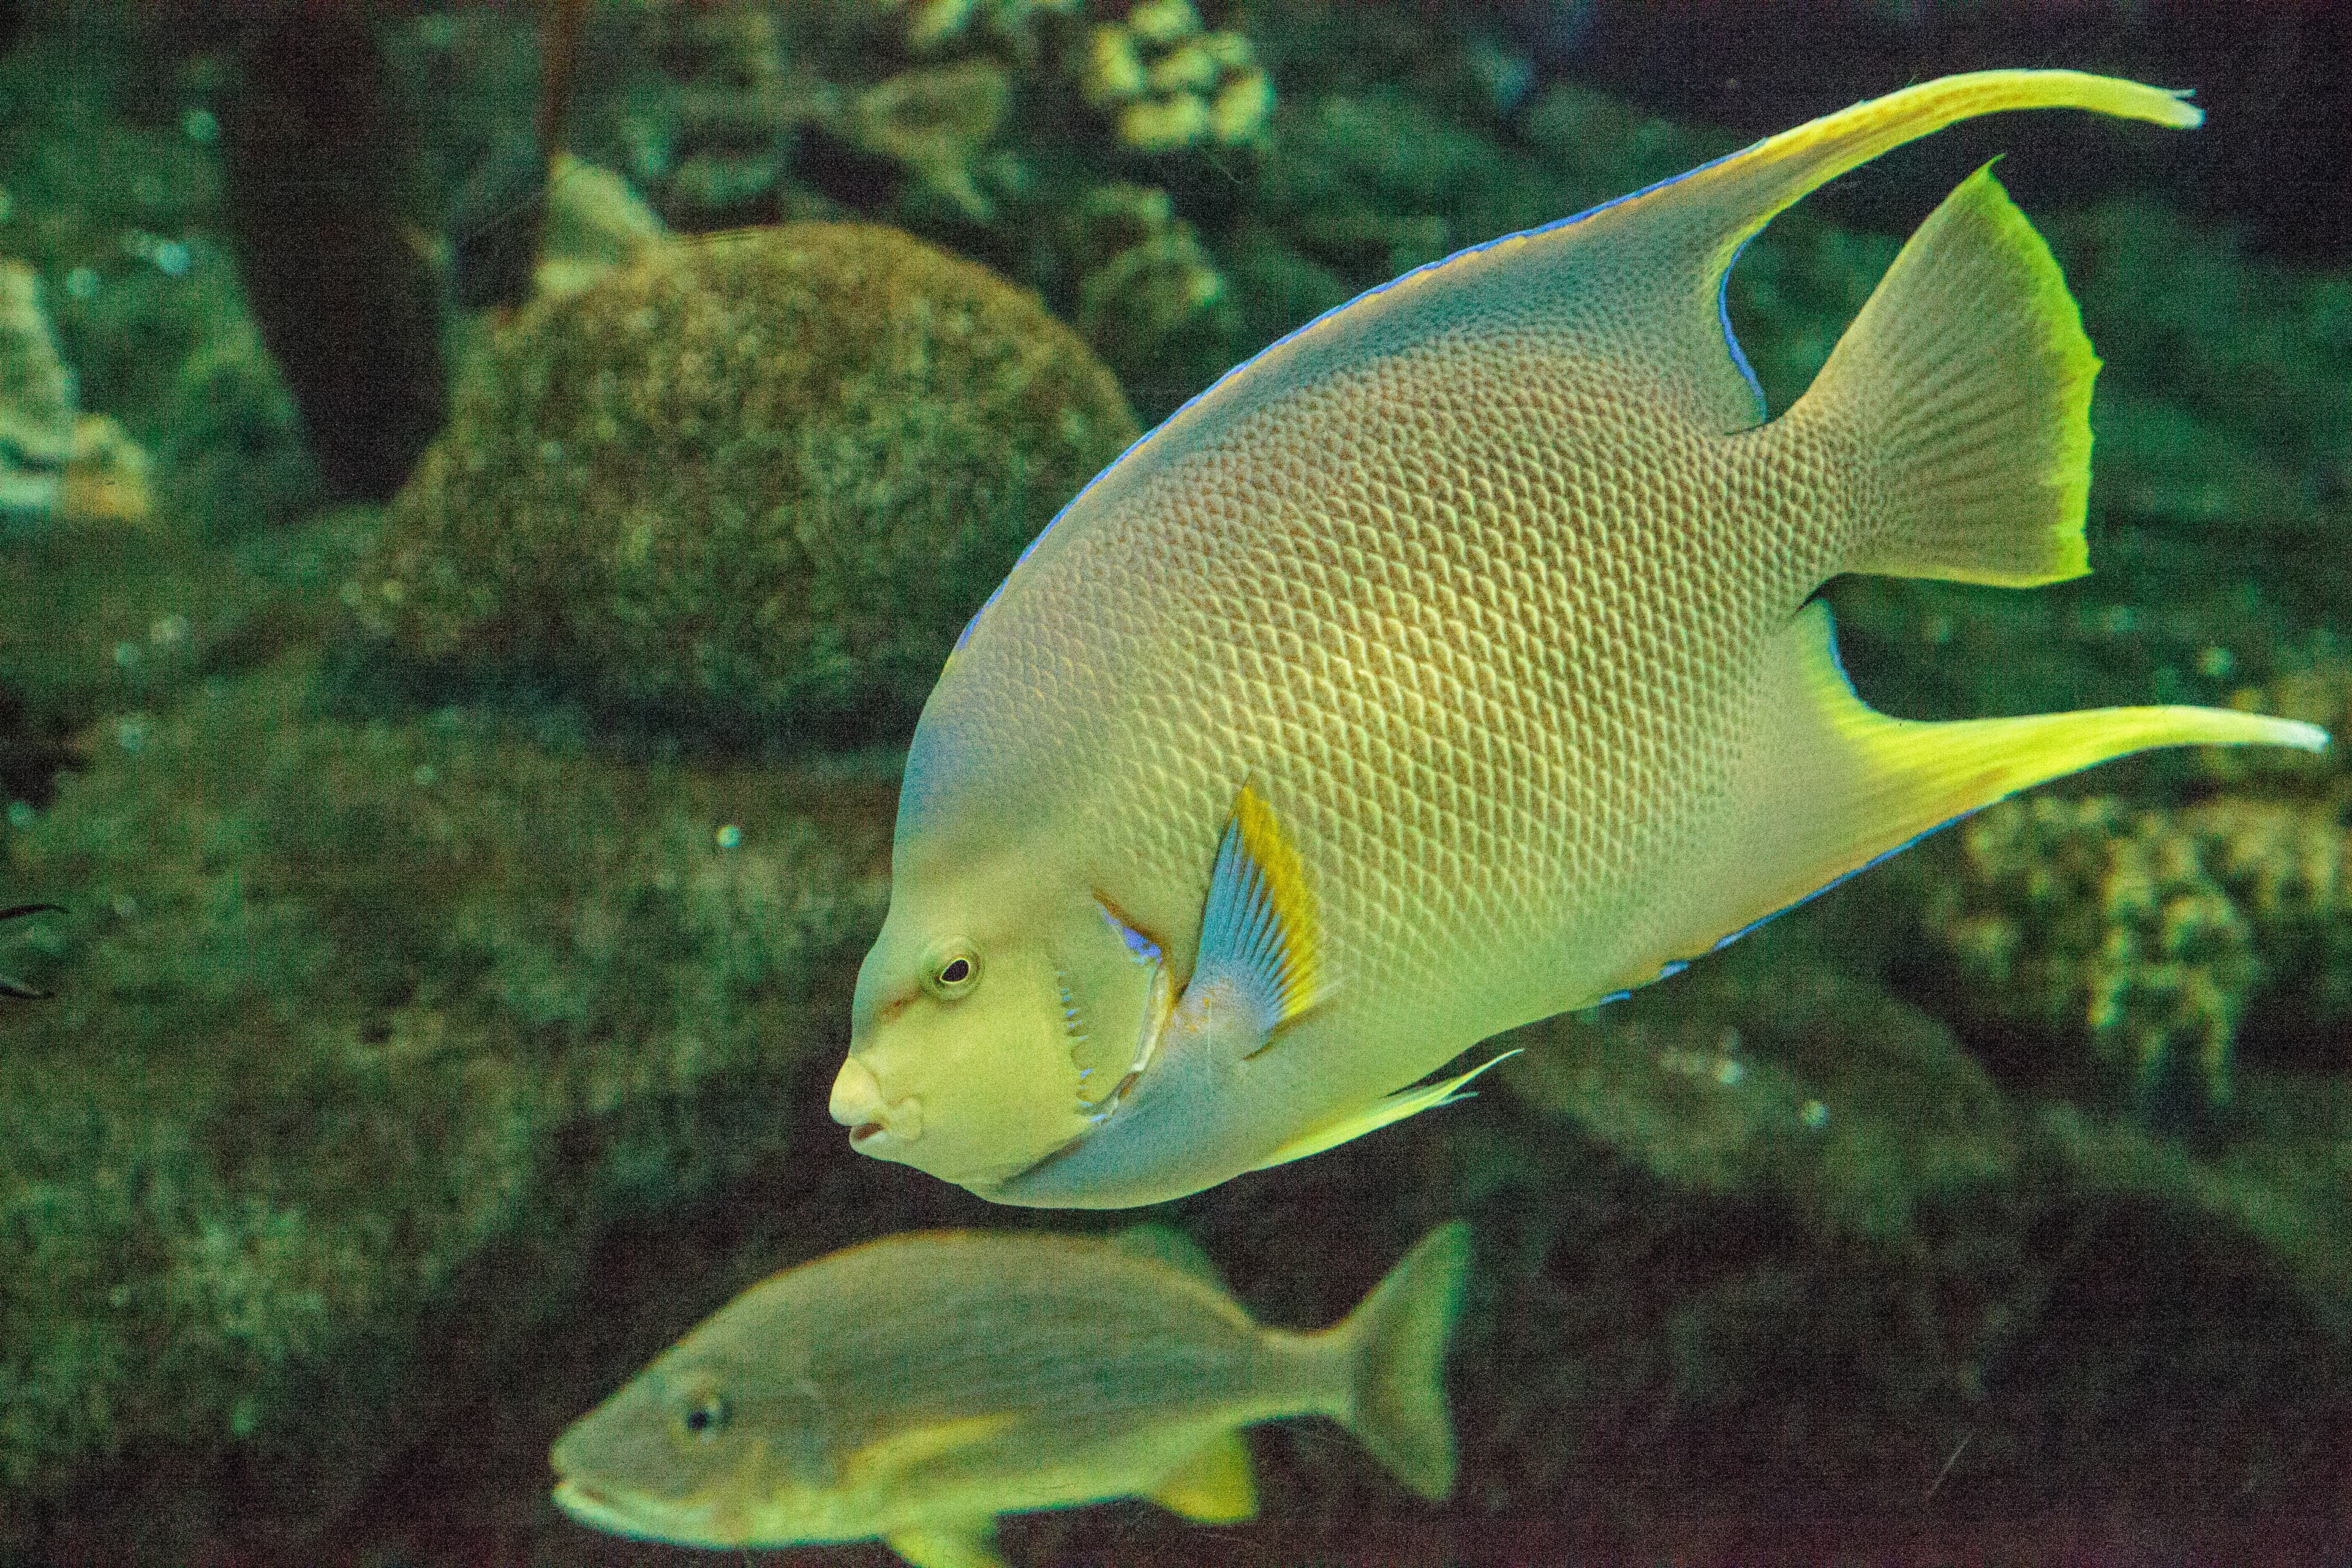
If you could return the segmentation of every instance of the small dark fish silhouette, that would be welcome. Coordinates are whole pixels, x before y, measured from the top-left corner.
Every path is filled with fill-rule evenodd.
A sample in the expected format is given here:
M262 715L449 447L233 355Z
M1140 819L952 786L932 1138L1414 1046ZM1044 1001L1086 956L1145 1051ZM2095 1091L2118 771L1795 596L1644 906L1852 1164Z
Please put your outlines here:
M61 906L47 903L28 903L0 910L0 923L47 912L63 912ZM44 999L49 994L35 988L5 974L0 974L0 994L27 999Z

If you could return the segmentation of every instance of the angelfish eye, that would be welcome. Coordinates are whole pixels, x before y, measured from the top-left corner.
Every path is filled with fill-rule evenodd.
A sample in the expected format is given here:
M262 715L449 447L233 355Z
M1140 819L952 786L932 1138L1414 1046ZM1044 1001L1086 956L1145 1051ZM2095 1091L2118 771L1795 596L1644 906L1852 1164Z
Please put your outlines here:
M685 1432L691 1437L707 1442L715 1439L728 1425L731 1412L725 1396L714 1392L706 1392L696 1396L684 1411L681 1419Z
M928 968L924 983L927 990L942 999L953 1000L968 993L977 983L979 969L977 954L969 948L959 944L946 949Z

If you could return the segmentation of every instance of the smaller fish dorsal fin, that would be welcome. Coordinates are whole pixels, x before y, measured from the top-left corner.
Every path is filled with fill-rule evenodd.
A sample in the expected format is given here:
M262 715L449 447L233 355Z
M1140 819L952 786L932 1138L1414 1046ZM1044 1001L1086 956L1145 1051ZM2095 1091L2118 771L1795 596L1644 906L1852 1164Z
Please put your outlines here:
M1255 1517L1257 1504L1253 1462L1243 1435L1237 1430L1220 1434L1148 1492L1150 1500L1187 1520L1199 1523L1234 1523Z
M1156 1222L1146 1222L1116 1233L1108 1239L1119 1249L1211 1284L1223 1293L1227 1288L1222 1275L1210 1257L1183 1232Z

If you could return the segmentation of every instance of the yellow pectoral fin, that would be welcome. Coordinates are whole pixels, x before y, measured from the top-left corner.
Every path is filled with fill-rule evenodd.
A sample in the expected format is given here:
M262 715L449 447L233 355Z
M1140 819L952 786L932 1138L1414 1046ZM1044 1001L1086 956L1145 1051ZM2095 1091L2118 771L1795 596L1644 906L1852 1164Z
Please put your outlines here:
M973 1520L947 1521L898 1530L881 1538L889 1548L915 1568L1011 1568L1007 1562L991 1544L993 1519L983 1515Z
M1466 1098L1465 1087L1470 1081L1519 1051L1513 1049L1450 1079L1412 1087L1382 1098L1363 1110L1317 1127L1286 1142L1255 1168L1265 1169L1317 1154L1419 1112Z
M1234 1431L1220 1435L1149 1492L1150 1500L1186 1519L1199 1523L1231 1523L1253 1518L1256 1511L1256 1492L1251 1457L1241 1432Z
M868 1442L847 1457L844 1464L845 1482L852 1486L866 1486L900 1477L919 1466L950 1454L978 1447L997 1438L1020 1419L1012 1414L987 1414L945 1419L907 1426Z

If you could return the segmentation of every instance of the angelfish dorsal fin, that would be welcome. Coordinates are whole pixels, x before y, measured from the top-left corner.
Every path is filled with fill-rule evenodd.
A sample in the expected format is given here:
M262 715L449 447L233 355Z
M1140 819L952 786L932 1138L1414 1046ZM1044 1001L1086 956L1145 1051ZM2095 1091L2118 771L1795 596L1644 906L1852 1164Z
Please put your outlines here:
M1757 423L1741 414L1733 368L1752 410L1755 386L1732 335L1724 305L1725 279L1740 248L1776 216L1829 181L1907 142L1965 119L2009 110L2071 108L2180 128L2195 127L2204 117L2181 93L2117 79L2069 70L2002 69L1958 74L1924 82L1832 112L1528 238L1531 248L1602 247L1615 253L1630 297L1621 301L1655 342L1627 347L1650 358L1661 378L1660 393L1681 399L1695 418L1726 431Z
M1232 984L1254 1017L1261 1041L1312 1006L1323 994L1319 919L1301 859L1283 834L1270 809L1251 785L1243 784L1224 834L1204 907L1198 960L1190 987L1214 981Z
M1199 1523L1233 1523L1255 1516L1256 1496L1253 1462L1242 1433L1229 1430L1213 1439L1148 1492L1151 1500L1185 1519Z
M1569 218L1474 246L1368 291L1278 341L1181 408L1095 482L1099 502L1164 465L1212 445L1233 426L1307 387L1375 362L1399 362L1438 339L1466 345L1504 331L1526 353L1605 357L1637 374L1644 395L1678 408L1698 426L1725 434L1755 426L1761 417L1757 386L1728 331L1723 281L1740 247L1779 213L1837 175L1959 120L2001 110L2068 107L2180 128L2199 124L2203 115L2175 91L2071 70L1994 70L1944 77L1854 105Z

